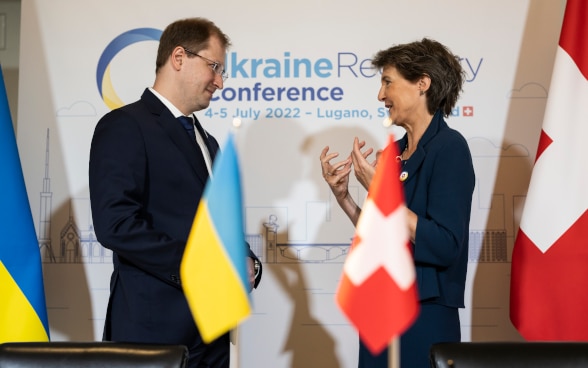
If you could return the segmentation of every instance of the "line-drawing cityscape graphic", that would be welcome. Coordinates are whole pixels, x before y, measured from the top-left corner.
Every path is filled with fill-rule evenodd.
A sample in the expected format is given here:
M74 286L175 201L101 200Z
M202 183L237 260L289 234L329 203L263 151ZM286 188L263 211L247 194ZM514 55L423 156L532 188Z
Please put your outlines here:
M81 226L76 223L74 207L85 208L88 212L87 217L91 219L89 202L89 198L70 198L69 213L66 223L54 225L59 227L59 240L56 246L52 243L52 206L53 192L51 186L50 167L50 129L47 129L46 140L44 170L42 190L40 194L38 230L38 240L43 263L68 263L103 264L112 262L112 251L102 246L96 238L91 221ZM351 240L347 243L278 243L278 231L281 225L277 214L270 214L263 224L263 234L246 234L246 239L262 262L271 264L278 263L343 263L348 252ZM497 229L485 230L470 229L469 236L469 261L483 263L508 262L508 236L506 227ZM493 199L499 201L504 209L504 196L495 194ZM85 202L85 206L73 206L76 201ZM333 207L328 205L327 212ZM328 222L331 216L327 216Z

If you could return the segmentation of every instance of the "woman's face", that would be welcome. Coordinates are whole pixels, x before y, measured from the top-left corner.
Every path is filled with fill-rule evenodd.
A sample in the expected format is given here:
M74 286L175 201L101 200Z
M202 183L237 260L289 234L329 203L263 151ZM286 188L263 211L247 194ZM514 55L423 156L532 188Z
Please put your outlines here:
M402 77L395 67L391 66L387 66L382 69L381 86L378 95L378 99L384 103L389 112L390 118L395 125L404 126L411 124L412 119L416 118L417 112L423 108L425 99L420 93L419 84L411 82Z

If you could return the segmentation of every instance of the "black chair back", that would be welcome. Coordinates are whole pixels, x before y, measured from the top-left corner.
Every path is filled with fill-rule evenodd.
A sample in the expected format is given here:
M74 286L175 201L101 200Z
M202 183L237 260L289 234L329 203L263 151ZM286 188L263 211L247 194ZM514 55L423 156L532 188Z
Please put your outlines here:
M442 343L433 345L430 352L431 368L517 368L521 367L530 368L571 368L588 367L588 342L465 342L461 343Z
M188 349L182 345L159 345L104 342L24 342L22 343L5 343L0 345L0 368L59 368L83 367L88 368L132 368L136 367L147 368L185 368L188 360Z

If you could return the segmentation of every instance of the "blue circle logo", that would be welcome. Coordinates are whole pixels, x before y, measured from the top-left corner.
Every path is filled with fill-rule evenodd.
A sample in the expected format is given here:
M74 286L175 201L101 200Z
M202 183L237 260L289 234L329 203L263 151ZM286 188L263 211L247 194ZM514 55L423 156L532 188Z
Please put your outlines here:
M118 96L114 89L110 75L110 63L119 52L128 46L138 42L147 41L159 41L162 31L154 28L138 28L126 32L118 36L109 43L103 52L98 62L96 77L97 86L101 97L107 106L111 109L115 109L124 105L124 103Z

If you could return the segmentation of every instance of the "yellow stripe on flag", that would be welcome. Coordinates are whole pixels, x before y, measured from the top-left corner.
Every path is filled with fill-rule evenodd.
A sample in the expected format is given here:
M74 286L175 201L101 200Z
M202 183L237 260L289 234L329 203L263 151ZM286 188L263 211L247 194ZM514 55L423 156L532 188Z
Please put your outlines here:
M2 178L0 182L0 233L3 237L0 247L0 343L24 341L48 341L49 331L42 275L42 268L39 247L27 194L15 136L9 109L3 76L0 68L0 167Z
M247 317L251 312L248 296L239 277L238 273L231 262L211 221L206 200L201 200L197 213L188 241L180 271L185 293L191 310L204 342L208 343L238 325L240 321Z
M12 318L3 318L0 330L0 343L5 342L17 341L21 342L28 341L47 341L48 337L44 327L35 310L27 299L2 262L0 260L0 283L1 287L0 292L0 316L15 316Z

